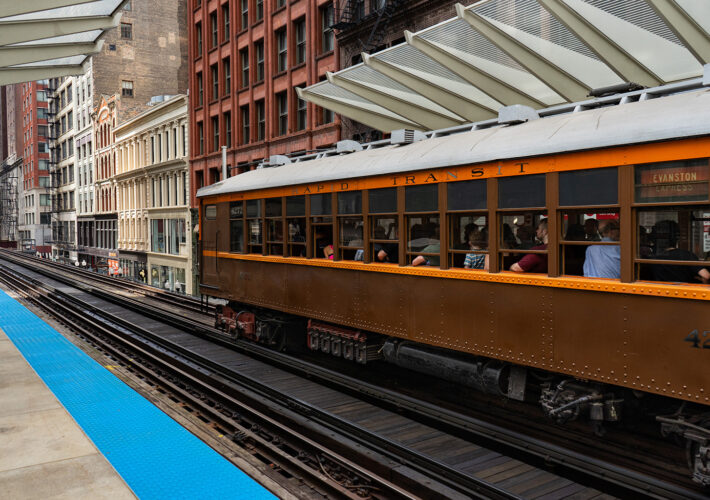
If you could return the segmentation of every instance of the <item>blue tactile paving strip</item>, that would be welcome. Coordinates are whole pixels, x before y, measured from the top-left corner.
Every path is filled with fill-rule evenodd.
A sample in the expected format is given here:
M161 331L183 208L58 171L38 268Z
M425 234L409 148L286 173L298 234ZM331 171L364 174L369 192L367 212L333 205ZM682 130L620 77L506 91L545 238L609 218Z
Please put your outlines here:
M251 499L275 498L272 494L113 375L26 308L0 290L0 326L52 392L138 497L142 499L187 499L228 498Z

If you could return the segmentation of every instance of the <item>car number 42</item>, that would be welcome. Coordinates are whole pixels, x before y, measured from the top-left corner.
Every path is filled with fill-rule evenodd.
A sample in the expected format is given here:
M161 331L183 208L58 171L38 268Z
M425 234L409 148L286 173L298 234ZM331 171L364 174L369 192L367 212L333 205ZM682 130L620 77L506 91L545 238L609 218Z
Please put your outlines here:
M696 348L710 349L710 330L705 330L701 332L697 329L695 329L687 335L687 337L683 340L692 344L691 347Z

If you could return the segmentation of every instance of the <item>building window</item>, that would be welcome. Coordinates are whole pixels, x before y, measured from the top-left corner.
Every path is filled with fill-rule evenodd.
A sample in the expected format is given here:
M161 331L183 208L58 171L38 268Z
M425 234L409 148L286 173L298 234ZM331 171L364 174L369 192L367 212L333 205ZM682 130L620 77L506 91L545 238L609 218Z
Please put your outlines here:
M211 72L212 88L212 100L218 99L219 95L219 77L218 66L219 65L215 64L210 67Z
M198 106L202 106L203 104L203 76L201 72L197 73L197 102Z
M202 27L201 22L197 22L199 23L196 23L196 51L197 57L201 57L202 55Z
M257 22L263 19L264 12L263 5L263 0L255 0L255 22Z
M241 27L240 25L241 30L244 30L248 28L248 6L249 0L241 0Z
M296 129L300 131L305 129L307 125L307 104L305 100L299 98L297 94L294 89L294 94L297 104L297 118Z
M334 114L332 110L325 108L321 108L322 110L322 124L328 124L333 122L334 120Z
M287 36L286 29L282 29L276 32L277 48L277 72L281 72L287 70Z
M254 45L256 57L256 82L260 82L264 80L264 41L262 40L255 43Z
M247 144L250 140L250 121L249 106L243 106L240 108L241 122L241 131L242 129L241 142L243 144Z
M222 5L223 32L223 41L229 40L230 36L230 17L229 4Z
M231 116L231 112L226 112L223 114L223 118L225 126L225 144L228 148L232 148L232 129Z
M181 129L182 135L181 134L182 146L183 146L182 150L182 154L183 156L187 156L187 152L186 131L186 126L182 125Z
M294 23L296 43L295 64L297 65L305 62L306 58L306 25L305 18L302 18Z
M124 11L130 11L132 10L131 1L129 0L129 2L128 0L124 6Z
M321 38L321 52L327 52L334 49L334 34L331 27L334 23L334 8L332 3L320 8L321 26L322 37Z
M203 156L204 152L204 126L203 122L198 122L197 126L197 130L198 154Z
M128 23L121 23L121 38L124 39L131 40L132 38L132 24Z
M241 87L243 88L249 86L249 56L248 49L246 48L240 51L241 73Z
M213 144L212 151L218 151L220 146L219 129L219 120L216 116L211 118L211 123L213 135Z
M133 97L134 95L133 82L131 81L122 81L122 96L127 97Z
M218 13L214 12L210 14L211 41L211 48L217 47L218 43L218 23L217 14Z
M276 7L277 9L282 7L286 5L286 0L276 0Z
M231 63L229 58L223 60L224 82L224 95L229 95L231 91Z
M282 92L276 95L278 110L278 135L285 135L288 131L288 101L287 97L286 92Z
M256 101L257 121L257 140L260 141L265 139L265 125L266 121L265 114L265 104L264 100Z

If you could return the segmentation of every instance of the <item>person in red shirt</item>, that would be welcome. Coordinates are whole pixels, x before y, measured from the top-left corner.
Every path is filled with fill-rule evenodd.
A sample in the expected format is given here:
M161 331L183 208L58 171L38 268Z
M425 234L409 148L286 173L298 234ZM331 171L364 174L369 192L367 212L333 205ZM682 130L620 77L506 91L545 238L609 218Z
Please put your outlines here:
M547 273L548 263L547 254L526 254L521 260L513 264L510 268L511 271L516 272ZM536 229L536 238L543 243L533 247L529 250L546 250L548 243L548 230L547 219L542 219L539 223Z

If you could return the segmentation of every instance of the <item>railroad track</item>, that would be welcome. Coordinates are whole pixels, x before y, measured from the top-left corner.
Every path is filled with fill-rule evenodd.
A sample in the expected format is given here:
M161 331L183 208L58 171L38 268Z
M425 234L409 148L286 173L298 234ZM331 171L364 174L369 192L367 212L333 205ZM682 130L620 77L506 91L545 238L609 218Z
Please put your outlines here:
M268 379L277 380L285 376L276 369L262 367L234 370L219 360L220 356L235 357L231 365L247 363L246 357L230 351L215 353L198 360L184 352L178 355L190 360L188 366L198 363L210 373L220 373L221 381L239 382L257 392L261 398L279 401L282 407L330 430L315 442L331 442L337 456L353 456L353 449L368 449L382 458L378 471L389 478L391 474L383 464L389 463L391 471L397 464L397 477L405 469L420 477L422 487L427 481L438 486L423 495L429 499L437 491L448 491L447 495L507 498L545 496L559 498L583 491L594 494L594 489L546 471L544 462L561 465L582 483L597 484L606 491L625 496L646 495L659 498L703 498L699 492L663 483L652 478L568 452L468 417L360 382L333 372L327 373L313 365L303 362L297 368L295 360L248 343L243 348L251 353L272 358L282 357L281 362L312 377L320 377L398 408L402 413L419 415L419 421L435 422L455 431L449 435L413 421L404 424L399 415L385 412L368 414L378 409L367 409L363 401L347 402L338 406L331 403L330 411L325 411L306 398L295 398L278 390L277 385ZM411 426L410 433L413 437L418 432L440 433L431 437L432 447L402 446L402 440L388 439L385 432L371 432L374 428L380 427L397 424ZM209 388L209 382L204 380L198 391L195 381L188 382L186 387L223 409L230 404L221 392ZM153 318L171 322L174 328L184 327L180 320L140 304L131 304L121 297L103 292L106 299L143 308L142 312ZM528 455L528 463L473 443L475 436L502 443L511 455ZM468 441L458 442L460 454L469 464L468 470L443 463L452 452L454 441L463 439L452 434L468 437ZM349 405L360 405L359 412L367 417L358 424L351 411L348 422L337 416L338 410ZM197 325L194 332L213 341L226 342L225 335L206 327ZM163 335L150 341L158 343L166 341ZM98 311L85 310L83 314L98 315ZM292 380L291 385L302 385L304 381ZM476 476L476 471L483 473L489 480ZM220 421L222 427L235 426ZM258 372L260 376L255 377L248 372ZM158 350L169 350L164 344ZM169 372L170 368L162 367L162 371ZM362 425L369 421L375 425ZM196 377L204 372L197 370ZM242 436L238 431L232 436ZM356 460L360 464L369 462ZM412 495L422 494L416 491ZM174 385L181 385L169 380Z
M179 308L182 314L194 314L214 318L214 306L203 303L198 299L188 295L182 295L141 283L100 274L78 267L71 266L36 257L32 255L4 249L0 249L0 257L13 262L25 262L36 270L41 269L48 271L50 276L64 275L88 283L101 283L111 288L115 291L121 291L142 296L171 308Z

